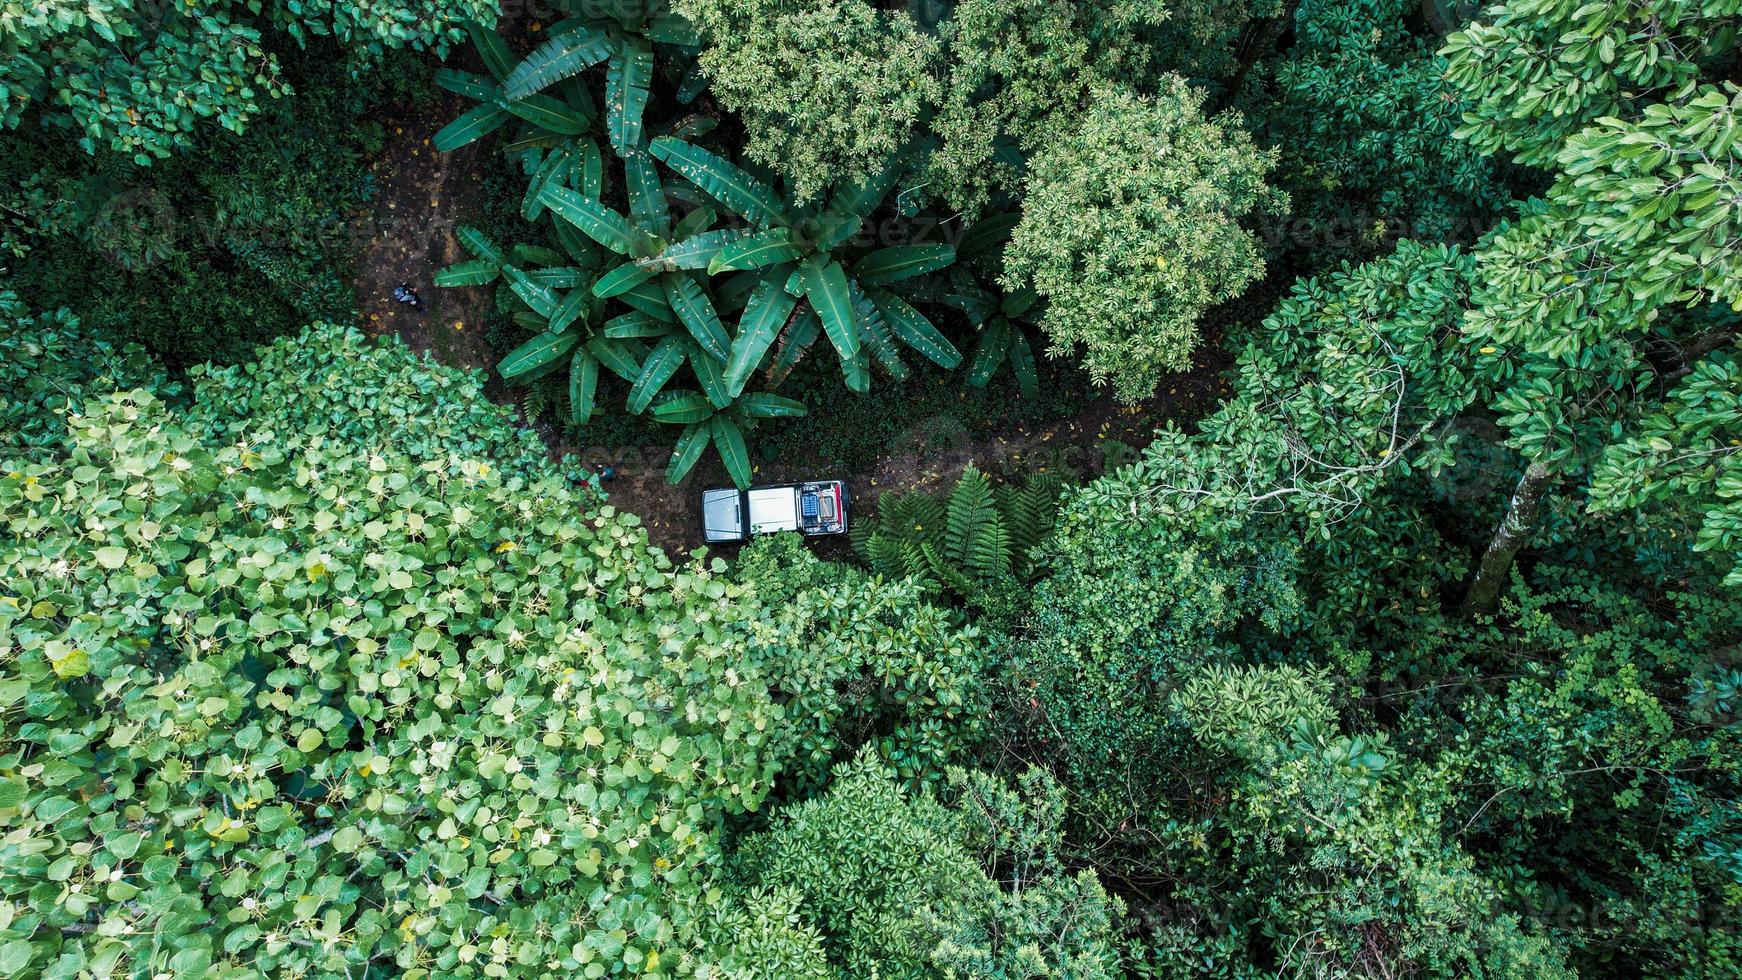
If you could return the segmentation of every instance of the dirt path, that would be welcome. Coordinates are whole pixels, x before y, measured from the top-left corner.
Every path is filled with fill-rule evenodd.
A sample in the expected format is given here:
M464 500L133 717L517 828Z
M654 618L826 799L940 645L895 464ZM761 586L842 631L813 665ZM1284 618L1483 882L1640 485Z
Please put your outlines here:
M476 145L451 154L436 154L429 142L434 133L464 107L450 97L392 122L389 142L374 165L378 190L374 214L366 225L356 288L364 325L372 335L398 334L409 346L452 366L488 370L496 358L484 334L491 287L436 290L430 277L442 267L466 257L453 235L454 226L481 192L478 175L493 159ZM1141 448L1164 419L1194 419L1217 400L1225 358L1215 346L1209 345L1198 370L1163 380L1157 397L1134 406L1117 406L1107 397L1096 398L1074 417L1038 425L1016 423L987 435L972 436L955 420L941 416L915 422L870 471L845 475L856 510L867 513L882 491L948 487L969 463L991 472L1011 474L1058 467L1077 477L1095 476L1129 449ZM573 434L536 419L533 423L554 455L573 454L588 466L614 465L617 474L605 487L615 505L642 518L654 542L677 554L702 546L698 497L703 488L729 482L718 460L710 455L680 486L664 480L669 447L601 448L578 444ZM840 475L819 472L815 459L781 459L758 466L757 481L778 482ZM403 280L417 289L425 308L413 310L392 301L392 289ZM498 399L512 396L492 377L488 389Z
M496 359L486 341L484 315L490 296L488 289L436 289L430 277L447 265L467 257L453 234L457 214L464 213L469 196L477 194L478 168L486 161L476 145L448 154L437 153L429 143L434 133L462 109L454 99L442 99L434 106L394 121L387 145L372 166L377 189L374 214L362 229L364 259L359 262L355 287L364 328L373 335L397 334L415 350L427 351L446 365L486 370ZM417 291L423 308L416 310L393 301L392 292L403 281Z

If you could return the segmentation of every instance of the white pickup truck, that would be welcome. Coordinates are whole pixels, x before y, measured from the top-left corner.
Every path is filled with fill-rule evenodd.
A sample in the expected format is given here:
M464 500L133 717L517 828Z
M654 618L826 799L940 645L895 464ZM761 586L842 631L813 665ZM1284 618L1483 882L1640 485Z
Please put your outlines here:
M707 489L702 494L704 539L711 543L744 542L751 536L782 531L796 531L809 536L839 535L846 532L848 495L843 482L837 480L752 487L744 492L732 487Z

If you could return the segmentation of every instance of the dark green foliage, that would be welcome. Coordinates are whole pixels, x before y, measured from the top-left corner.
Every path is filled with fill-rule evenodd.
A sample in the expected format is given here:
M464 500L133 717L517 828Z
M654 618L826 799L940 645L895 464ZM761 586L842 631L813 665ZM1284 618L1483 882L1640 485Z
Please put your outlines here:
M972 626L964 627L950 611L934 603L926 586L912 579L882 580L851 566L818 560L795 534L781 534L755 542L742 550L733 575L753 590L767 611L763 659L782 680L780 685L793 713L804 722L790 729L782 750L791 761L786 777L803 793L823 784L830 767L868 745L911 786L936 781L981 738L986 701L983 685L990 641Z
M174 397L179 390L137 344L117 347L86 327L70 312L34 313L8 289L0 288L0 454L8 457L52 454L63 444L67 415L83 412L86 403L116 390L144 389L164 398Z
M1266 72L1252 76L1256 90L1245 94L1264 142L1279 149L1276 181L1289 192L1292 208L1275 241L1316 269L1342 258L1362 258L1383 251L1400 238L1434 241L1473 241L1498 212L1504 199L1492 162L1471 145L1451 137L1465 108L1459 96L1442 78L1446 64L1433 51L1438 42L1417 19L1420 5L1404 0L1304 0L1295 8L1295 43Z
M797 916L813 927L840 976L926 979L941 974L1007 980L1039 976L1108 980L1119 976L1120 957L1112 940L1121 905L1104 892L1092 871L1068 875L1057 854L1063 794L1042 772L1030 771L1017 791L982 773L953 770L939 794L905 791L872 755L864 754L838 767L825 794L780 810L771 829L748 839L734 861L739 875L751 883L798 893Z
M91 157L50 131L12 135L0 171L7 206L3 241L17 256L9 262L22 299L41 308L68 307L94 329L143 344L174 369L210 360L232 364L246 359L254 347L317 319L349 319L355 306L350 284L352 256L373 234L402 232L373 227L354 210L372 198L375 179L364 159L384 141L384 127L368 118L385 100L401 97L417 62L395 55L359 82L324 45L292 59L298 98L276 104L242 134L214 133L196 154L180 154L146 170L106 151Z

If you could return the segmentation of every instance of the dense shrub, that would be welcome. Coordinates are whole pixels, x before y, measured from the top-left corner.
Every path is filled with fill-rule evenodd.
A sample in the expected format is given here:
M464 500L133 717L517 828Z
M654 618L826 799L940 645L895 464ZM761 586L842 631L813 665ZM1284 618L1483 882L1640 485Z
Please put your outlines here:
M104 396L116 389L143 388L167 397L178 390L137 344L117 347L84 327L79 319L64 310L47 313L32 312L9 290L0 289L0 455L6 457L55 453L63 444L68 413L77 414L91 398Z
M1232 118L1204 118L1201 95L1176 78L1152 99L1113 89L1100 90L1076 127L1042 148L1032 159L1021 220L1006 251L1005 284L1011 289L1030 283L1049 303L1040 321L1057 356L1082 346L1084 364L1096 384L1110 385L1121 400L1135 401L1152 393L1164 372L1187 370L1198 344L1197 320L1211 304L1232 298L1264 272L1256 240L1238 222L1257 209L1274 209L1280 201L1263 183L1275 157L1257 149Z
M740 875L760 886L791 890L802 896L796 914L819 932L821 945L842 976L910 978L956 975L991 978L1051 976L1109 980L1120 975L1113 930L1121 905L1105 893L1092 872L1066 874L1058 857L1062 795L1044 774L1031 770L1020 793L981 773L954 770L940 800L929 792L907 793L873 757L865 753L841 766L823 795L778 811L772 828L747 840L735 861ZM1003 868L1002 885L990 875Z

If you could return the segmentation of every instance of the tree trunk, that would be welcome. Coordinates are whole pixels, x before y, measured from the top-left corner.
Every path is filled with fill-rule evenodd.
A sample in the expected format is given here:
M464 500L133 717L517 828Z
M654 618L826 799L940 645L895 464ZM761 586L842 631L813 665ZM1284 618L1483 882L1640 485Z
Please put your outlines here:
M1541 500L1552 481L1553 473L1545 464L1533 461L1519 481L1510 499L1508 511L1479 563L1464 600L1461 611L1465 615L1490 613L1497 607L1499 596L1508 578L1513 561L1533 530Z

